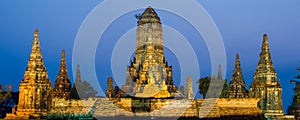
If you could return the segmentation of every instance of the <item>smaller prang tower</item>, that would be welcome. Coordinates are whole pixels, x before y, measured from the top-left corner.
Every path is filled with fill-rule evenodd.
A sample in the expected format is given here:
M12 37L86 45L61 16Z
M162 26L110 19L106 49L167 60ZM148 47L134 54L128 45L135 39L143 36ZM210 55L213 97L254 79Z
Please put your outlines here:
M229 86L230 87L229 98L244 98L248 97L248 94L247 94L245 82L242 74L242 70L241 68L239 54L236 54L236 59L235 66L231 80Z
M269 49L268 35L264 34L263 39L261 50L260 57L254 76L254 80L251 84L249 90L249 97L252 98L260 98L260 100L258 104L258 106L263 112L267 117L282 115L284 114L282 104L282 89L280 83L280 82L277 78L276 71L275 73L273 62L272 64L271 55Z
M61 54L62 57L61 58L60 68L59 69L55 83L53 91L53 97L55 98L66 99L70 99L71 85L71 83L68 75L68 71L66 66L65 51L63 50Z

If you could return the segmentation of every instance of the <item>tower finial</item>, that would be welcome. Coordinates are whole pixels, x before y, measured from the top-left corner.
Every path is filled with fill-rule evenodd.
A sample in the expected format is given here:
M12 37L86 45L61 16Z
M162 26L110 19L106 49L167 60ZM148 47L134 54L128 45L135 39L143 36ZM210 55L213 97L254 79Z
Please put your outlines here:
M235 65L231 79L229 86L230 86L229 98L243 98L247 97L246 87L244 79L242 73L240 62L239 54L237 52L236 56L236 60Z
M53 97L56 98L61 98L68 99L70 98L71 84L68 74L68 71L66 65L65 52L66 51L62 50L61 57L61 61L60 66L55 83L53 91Z
M62 59L65 59L65 50L62 50L62 54L61 52L62 56Z
M239 55L240 54L236 53L236 60L239 60Z
M61 72L65 70L66 70L66 63L65 56L65 52L63 49L61 55L61 59L60 72Z
M236 61L235 65L236 67L240 67L240 58L238 53L236 53Z
M34 37L38 37L38 32L39 32L37 28L34 33Z
M137 18L139 18L138 22L138 26L149 23L157 23L161 24L160 18L159 18L157 13L155 11L150 5L142 14L142 15Z
M264 39L268 39L268 35L266 34L263 35Z
M269 52L269 48L268 35L266 34L264 34L263 37L262 49L264 50L268 50L266 51Z

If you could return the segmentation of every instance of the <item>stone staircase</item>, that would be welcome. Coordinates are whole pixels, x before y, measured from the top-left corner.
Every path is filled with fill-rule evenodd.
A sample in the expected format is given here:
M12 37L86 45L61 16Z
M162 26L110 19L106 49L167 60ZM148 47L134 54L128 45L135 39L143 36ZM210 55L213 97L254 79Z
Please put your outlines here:
M218 118L220 117L219 108L215 102L213 101L215 100L205 100L207 101L203 101L199 103L197 103L198 114L200 118Z
M104 117L102 116L106 117L121 116L133 116L133 113L130 112L122 109L123 108L120 108L115 104L107 98L98 98L95 103L94 106L91 111L92 111L94 116L97 117Z

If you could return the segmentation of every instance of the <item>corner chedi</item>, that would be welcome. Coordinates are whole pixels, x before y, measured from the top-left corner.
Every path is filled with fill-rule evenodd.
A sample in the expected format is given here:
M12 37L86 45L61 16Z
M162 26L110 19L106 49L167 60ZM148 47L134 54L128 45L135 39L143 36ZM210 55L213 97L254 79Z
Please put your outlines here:
M173 96L177 93L177 88L174 84L172 76L172 66L169 66L165 60L164 53L163 39L162 32L162 25L160 19L154 9L149 6L144 12L138 19L138 26L136 32L136 53L133 61L131 61L127 69L127 73L126 82L122 89L125 93L125 94L137 97L148 98L152 97L157 98L167 98Z
M77 67L76 76L72 89L71 87L71 95L70 95L72 99L78 99L76 100L82 99L86 99L92 97L96 97L94 96L98 93L97 92L91 85L88 81L84 80L82 80L81 75L80 69L80 65L78 63Z
M271 59L271 55L269 49L268 35L264 34L263 39L261 50L260 57L254 76L254 80L251 84L249 90L249 97L252 98L260 98L260 100L258 104L258 106L262 111L264 114L266 118L278 118L283 119L285 118L283 109L282 104L282 89L280 83L281 82L277 79L277 75L274 69L274 66Z
M236 54L236 59L235 66L231 80L229 86L230 90L229 94L229 98L244 98L248 97L248 94L246 88L245 82L242 74L242 70L241 68L239 54Z
M68 75L68 71L66 65L65 52L63 49L62 54L60 66L55 83L53 91L53 97L56 98L66 99L70 99L71 85L71 83Z
M42 54L39 40L38 35L38 30L35 30L34 35L34 41L33 39L32 49L26 70L24 74L24 78L21 80L19 88L20 93L19 94L19 100L16 112L11 114L7 114L7 117L4 119L20 119L39 118L43 116L46 116L49 111L50 111L51 105L52 88L51 83L48 77L48 73L45 66L42 58Z

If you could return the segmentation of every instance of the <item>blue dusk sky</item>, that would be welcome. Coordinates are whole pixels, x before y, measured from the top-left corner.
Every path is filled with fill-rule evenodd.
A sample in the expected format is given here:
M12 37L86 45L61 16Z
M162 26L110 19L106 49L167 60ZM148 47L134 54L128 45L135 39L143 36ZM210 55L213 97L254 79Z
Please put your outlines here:
M222 69L226 71L226 79L230 80L234 65L236 52L240 55L242 71L248 89L253 77L259 57L263 34L268 34L271 54L277 75L283 89L283 94L282 96L285 112L292 101L293 91L293 86L288 82L298 74L296 69L299 65L300 57L300 13L300 0L281 1L277 0L253 0L249 1L233 0L197 0L214 21L222 36L225 48L227 61L227 67ZM61 1L57 0L48 1L20 0L14 1L8 0L0 2L0 52L1 56L0 63L1 68L0 75L0 84L5 85L11 84L16 92L18 88L26 67L31 49L34 29L38 28L44 62L48 71L49 77L53 84L56 78L60 62L61 50L66 50L67 65L72 83L73 82L72 59L73 48L77 33L82 23L90 12L103 1L99 0L84 0L80 1L68 0ZM143 9L128 12L112 22L101 37L95 55L95 68L100 85L105 91L107 78L113 74L110 66L113 48L121 37L130 30L135 30L137 20L133 15L143 12ZM210 76L211 72L210 56L206 45L200 34L196 32L192 25L182 18L172 13L158 9L157 12L160 17L163 24L176 30L184 36L192 45L196 53L198 59L200 70L200 77ZM181 79L180 72L180 67L176 54L165 48L166 59L173 67L175 84L180 84ZM99 20L94 21L95 26L101 25L106 16L99 14ZM117 74L124 76L124 80L116 80L119 81L125 81L125 76L126 64L124 64L124 69L120 69ZM83 80L89 79L89 71L85 71L82 75ZM172 39L176 44L176 37L169 37L164 34L164 39ZM197 14L197 11L191 11L190 15ZM131 35L131 42L136 40ZM106 12L114 11L113 7ZM169 4L177 4L176 0ZM140 6L146 8L152 4L146 6ZM198 94L197 97L202 97Z

